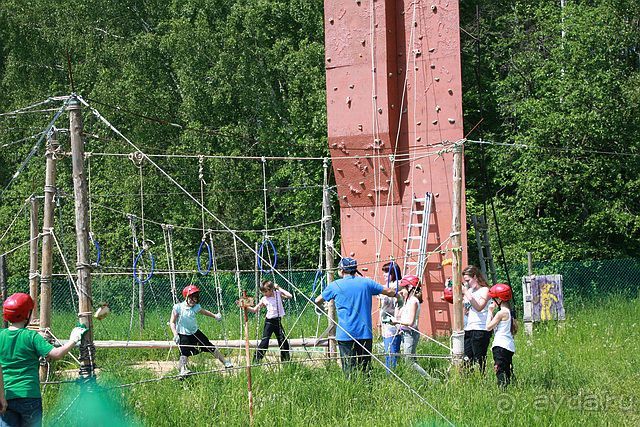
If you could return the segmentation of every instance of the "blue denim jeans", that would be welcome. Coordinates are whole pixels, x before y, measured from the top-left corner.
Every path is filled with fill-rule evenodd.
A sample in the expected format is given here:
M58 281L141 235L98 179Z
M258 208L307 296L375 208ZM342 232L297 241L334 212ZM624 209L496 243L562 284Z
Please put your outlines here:
M385 356L385 365L388 371L396 367L397 365L397 355L400 351L401 344L402 340L402 336L399 334L391 337L384 337L383 340Z
M42 398L17 398L8 400L8 409L0 418L0 427L40 427L42 424L42 414L43 416L42 402Z

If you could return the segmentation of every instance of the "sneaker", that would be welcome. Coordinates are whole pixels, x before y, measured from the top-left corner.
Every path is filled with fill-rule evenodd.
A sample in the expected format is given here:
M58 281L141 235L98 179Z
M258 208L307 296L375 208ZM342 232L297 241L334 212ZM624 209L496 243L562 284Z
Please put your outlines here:
M232 362L228 361L224 362L224 365L225 369L232 369L234 366Z
M185 377L190 375L193 372L186 367L182 367L184 368L181 368L179 374L181 377Z

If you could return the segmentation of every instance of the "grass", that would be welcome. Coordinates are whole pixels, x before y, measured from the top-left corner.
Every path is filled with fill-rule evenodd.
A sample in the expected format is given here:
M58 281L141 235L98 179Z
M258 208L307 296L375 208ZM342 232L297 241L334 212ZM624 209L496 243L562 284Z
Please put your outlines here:
M639 425L638 397L640 340L638 300L615 299L567 312L567 322L537 325L532 339L521 332L516 338L517 352L514 358L517 381L504 392L497 388L493 372L489 368L486 376L446 374L447 361L420 361L430 371L441 378L441 383L428 384L412 371L401 366L396 373L444 416L442 417L379 366L375 367L370 377L346 380L336 363L318 364L294 363L278 367L264 366L252 369L256 426L303 426L314 425L331 426L448 425L444 418L456 425L482 426L487 425L523 426L540 425L562 426ZM48 385L44 393L45 425L118 425L118 411L124 420L121 425L133 424L154 426L195 425L249 425L246 372L239 368L233 376L214 373L193 376L183 381L167 379L111 389L108 393L81 391L76 384ZM101 350L98 355L102 371L98 383L105 388L156 378L152 371L130 367L133 362L145 359L167 360L178 357L165 351ZM193 370L218 369L208 354L191 357ZM105 416L95 406L85 407L94 394L94 401L110 402ZM439 347L422 341L418 353L437 353Z

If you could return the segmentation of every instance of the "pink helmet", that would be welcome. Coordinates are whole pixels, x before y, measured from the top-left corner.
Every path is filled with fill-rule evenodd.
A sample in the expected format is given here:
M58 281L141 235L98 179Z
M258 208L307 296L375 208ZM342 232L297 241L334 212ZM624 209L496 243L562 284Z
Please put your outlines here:
M31 311L34 307L34 302L30 295L23 293L15 293L5 300L3 304L3 319L12 323L20 322L28 319Z
M488 294L489 298L499 298L504 301L508 301L512 299L513 293L512 295L512 290L510 286L506 284L498 283L491 287Z
M197 286L193 285L188 285L182 290L182 294L184 298L186 298L190 295L200 292L200 290Z
M408 275L404 277L401 280L399 285L402 287L417 287L420 281L420 280L417 276L413 275Z

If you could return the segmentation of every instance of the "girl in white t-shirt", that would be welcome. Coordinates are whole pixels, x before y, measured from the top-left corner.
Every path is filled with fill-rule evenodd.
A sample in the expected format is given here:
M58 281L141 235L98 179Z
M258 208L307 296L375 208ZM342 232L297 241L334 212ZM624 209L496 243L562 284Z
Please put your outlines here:
M511 380L513 367L512 360L515 350L514 336L517 331L517 324L512 314L512 291L510 286L505 284L497 284L489 289L489 297L493 299L499 308L494 316L493 310L489 310L489 322L487 326L488 331L495 330L495 334L492 347L492 351L494 360L494 366L499 387L504 388L510 384Z
M422 295L419 283L420 279L414 275L406 275L400 282L400 288L399 295L403 301L402 307L397 310L395 318L395 323L402 333L402 352L406 363L424 377L430 377L427 373L417 362L415 357L420 335L418 327L420 311L420 305L422 302Z
M486 364L486 356L491 337L491 333L487 328L488 318L489 286L485 278L480 269L471 265L462 270L464 285L462 289L464 300L468 302L467 321L464 329L465 333L464 338L464 352L466 364L470 368L477 364L480 368L481 372L484 373Z
M264 281L260 287L260 290L263 295L258 304L254 307L246 308L251 312L256 313L263 307L267 308L262 337L254 358L254 363L259 363L264 357L269 344L270 336L275 333L279 345L282 362L290 360L289 344L282 325L282 318L285 314L283 303L283 299L288 299L292 297L290 293L271 281Z

